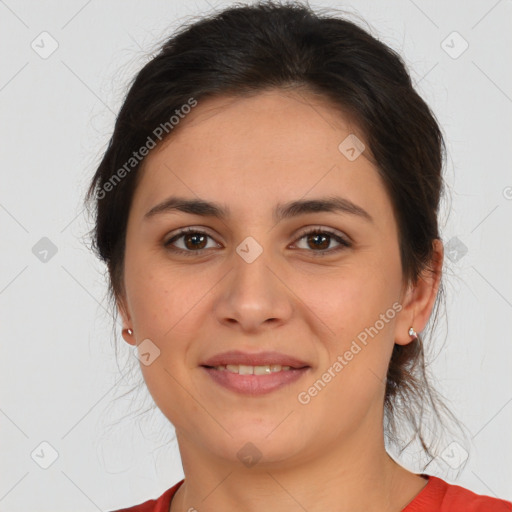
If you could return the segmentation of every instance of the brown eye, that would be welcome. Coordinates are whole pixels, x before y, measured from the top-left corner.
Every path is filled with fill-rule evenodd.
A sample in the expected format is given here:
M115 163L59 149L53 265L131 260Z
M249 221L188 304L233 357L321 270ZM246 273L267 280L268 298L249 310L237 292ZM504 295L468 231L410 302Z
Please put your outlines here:
M187 255L193 255L202 254L206 248L208 238L213 238L206 233L196 229L188 228L180 231L174 236L165 242L164 246L170 250ZM183 246L175 246L175 242L180 241L181 238Z
M320 228L315 228L303 233L298 240L306 240L306 247L299 248L311 253L315 256L326 256L352 246L350 242L338 234L332 231ZM174 252L186 255L200 255L207 250L208 238L213 239L210 235L205 232L191 228L187 228L180 231L164 243L165 247ZM330 249L333 239L339 246ZM182 246L176 245L179 240ZM219 247L217 244L212 247Z
M320 228L314 228L302 234L299 240L306 239L306 250L313 253L314 256L322 256L334 253L352 246L350 242L334 232ZM339 245L333 249L328 249L333 239Z
M192 250L197 249L202 249L205 247L205 243L207 236L203 234L199 233L188 233L183 236L184 243L187 248Z

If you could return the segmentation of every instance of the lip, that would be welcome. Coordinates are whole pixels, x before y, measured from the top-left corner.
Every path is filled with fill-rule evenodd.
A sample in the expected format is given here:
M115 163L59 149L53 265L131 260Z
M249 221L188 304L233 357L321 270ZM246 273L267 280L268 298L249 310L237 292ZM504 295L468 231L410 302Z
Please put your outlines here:
M302 369L310 366L305 362L295 357L274 351L269 351L254 353L245 352L237 350L233 350L218 354L202 362L199 366L208 367L212 367L230 364L233 365L247 365L251 366L272 365L291 366L290 372L294 369Z
M237 393L254 396L263 395L277 390L293 383L309 372L312 369L308 366L300 368L291 368L285 371L281 371L263 375L241 375L225 370L219 370L205 366L200 367L218 384L225 388Z
M299 379L311 370L311 366L296 357L273 351L266 351L254 353L233 350L218 354L204 361L200 366L216 383L236 393L254 396L266 394L291 384ZM290 366L289 370L282 371L261 375L241 375L225 370L218 370L214 367L223 365L247 365L252 366L273 365Z

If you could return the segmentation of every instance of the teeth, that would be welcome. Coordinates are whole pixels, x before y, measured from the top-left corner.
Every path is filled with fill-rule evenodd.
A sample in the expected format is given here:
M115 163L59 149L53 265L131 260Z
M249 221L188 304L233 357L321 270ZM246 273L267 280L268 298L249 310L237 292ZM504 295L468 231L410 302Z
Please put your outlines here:
M216 366L215 369L221 371L228 371L232 373L236 373L242 375L264 375L276 372L285 371L290 370L291 366L271 365L262 365L258 366L242 365L233 365L224 365Z

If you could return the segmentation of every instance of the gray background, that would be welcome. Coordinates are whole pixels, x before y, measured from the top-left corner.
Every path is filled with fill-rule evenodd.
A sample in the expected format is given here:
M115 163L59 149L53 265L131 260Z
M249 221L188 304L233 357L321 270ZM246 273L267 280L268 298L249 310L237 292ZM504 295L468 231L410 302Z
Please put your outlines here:
M0 425L0 510L45 512L106 510L135 504L160 494L183 476L172 427L158 410L138 417L134 414L153 404L144 386L138 394L119 397L141 378L138 363L117 330L120 367L116 363L105 294L104 270L85 244L89 224L81 203L85 189L106 144L128 83L162 38L182 22L231 2L107 1L34 2L9 0L0 2L0 37L1 181L0 198L1 248L0 303L2 334ZM448 320L438 330L439 343L432 366L438 388L471 433L470 445L448 444L429 465L426 471L483 494L512 499L512 339L509 328L512 315L511 229L512 211L511 135L512 129L512 2L508 0L434 2L404 0L396 1L311 2L311 6L335 6L365 17L376 35L403 55L419 91L432 107L443 128L448 144L449 158L445 176L452 190L443 208L442 237L448 245L445 278ZM463 448L470 453L464 470L455 477L453 471L466 456ZM414 452L401 459L414 472ZM135 370L121 378L126 366Z

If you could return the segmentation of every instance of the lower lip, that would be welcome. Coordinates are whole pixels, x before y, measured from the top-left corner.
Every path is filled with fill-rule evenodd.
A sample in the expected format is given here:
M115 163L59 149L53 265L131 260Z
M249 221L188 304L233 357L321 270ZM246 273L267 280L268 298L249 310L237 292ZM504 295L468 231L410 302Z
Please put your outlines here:
M292 383L299 379L307 373L310 367L281 371L263 375L242 375L225 370L217 370L214 368L202 367L214 381L226 388L238 393L255 396L269 393Z

